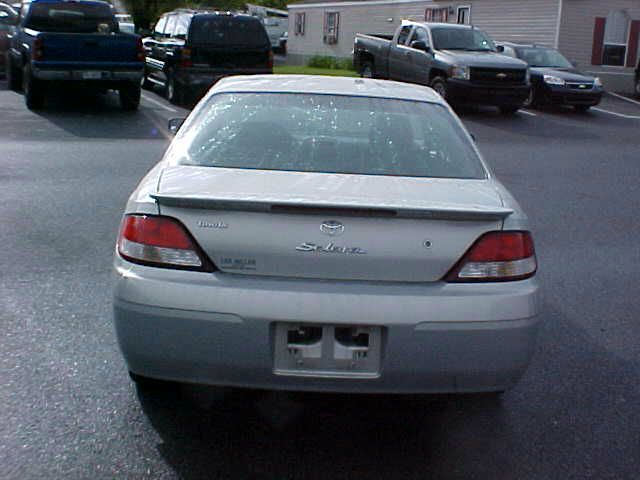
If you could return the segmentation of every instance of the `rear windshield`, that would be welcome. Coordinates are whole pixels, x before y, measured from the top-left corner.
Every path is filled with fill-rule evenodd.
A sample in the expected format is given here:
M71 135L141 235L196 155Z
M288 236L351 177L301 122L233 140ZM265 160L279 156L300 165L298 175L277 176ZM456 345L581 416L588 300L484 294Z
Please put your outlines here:
M43 32L79 33L107 33L117 31L117 26L111 8L107 5L65 2L56 4L38 3L31 4L27 20L26 27Z
M264 28L259 19L248 17L240 17L217 15L198 15L193 18L189 33L189 42L195 44L201 44L220 46L236 46L263 47L267 48L270 44Z
M567 68L572 68L571 63L559 52L555 50L546 48L539 48L520 48L516 50L518 57L527 62L532 67L544 67Z
M430 103L363 97L275 93L236 93L214 95L201 107L180 132L169 154L170 162L186 165L250 169L373 175L485 179L485 169L460 125L445 107Z

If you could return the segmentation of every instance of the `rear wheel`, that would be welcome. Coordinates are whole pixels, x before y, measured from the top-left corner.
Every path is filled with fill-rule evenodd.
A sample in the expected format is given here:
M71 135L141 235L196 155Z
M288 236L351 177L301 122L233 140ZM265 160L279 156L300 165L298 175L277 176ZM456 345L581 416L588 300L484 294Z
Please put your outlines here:
M529 95L525 101L523 107L528 108L535 108L539 103L536 92L534 88L531 88Z
M446 81L444 78L440 77L435 77L431 82L430 87L435 91L444 99L447 100L447 88Z
M503 106L499 107L501 114L508 116L513 115L518 111L520 107L516 106Z
M42 109L44 105L44 91L42 83L37 80L32 74L30 67L27 65L24 69L22 74L24 95L27 108L31 110L35 110Z
M127 111L134 111L138 109L140 103L141 95L141 87L135 83L130 85L125 85L120 87L119 92L121 108Z
M144 71L142 76L140 84L142 89L147 89L151 88L152 84L148 79L146 71Z
M373 78L373 64L370 62L364 62L361 67L360 76L363 78Z
M172 71L167 72L167 78L165 88L165 96L169 102L176 104L182 102L182 90L179 84L175 81L175 77Z

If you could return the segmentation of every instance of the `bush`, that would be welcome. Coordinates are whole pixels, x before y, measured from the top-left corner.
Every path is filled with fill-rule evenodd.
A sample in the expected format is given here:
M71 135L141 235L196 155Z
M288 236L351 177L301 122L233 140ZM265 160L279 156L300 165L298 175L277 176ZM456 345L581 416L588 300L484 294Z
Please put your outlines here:
M307 63L308 68L309 67L327 69L352 70L353 68L352 60L348 58L339 58L327 56L312 56Z

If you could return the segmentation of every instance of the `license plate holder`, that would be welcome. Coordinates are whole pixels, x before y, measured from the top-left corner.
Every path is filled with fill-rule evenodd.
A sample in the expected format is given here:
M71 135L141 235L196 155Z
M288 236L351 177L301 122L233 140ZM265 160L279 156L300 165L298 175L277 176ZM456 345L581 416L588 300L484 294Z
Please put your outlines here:
M378 378L380 374L383 328L378 326L326 325L295 323L275 323L274 328L274 373L278 375L329 378Z

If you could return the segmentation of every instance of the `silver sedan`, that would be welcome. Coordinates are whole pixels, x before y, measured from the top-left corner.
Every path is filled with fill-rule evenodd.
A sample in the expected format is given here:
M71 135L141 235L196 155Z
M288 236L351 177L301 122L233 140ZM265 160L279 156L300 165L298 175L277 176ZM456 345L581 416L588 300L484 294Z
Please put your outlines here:
M348 392L412 393L502 391L514 385L525 371L533 351L538 323L537 263L526 215L485 163L466 130L447 104L428 87L366 79L271 75L227 78L219 82L191 113L162 159L145 177L127 202L115 254L115 325L120 346L134 381L147 382L152 379L253 388Z

